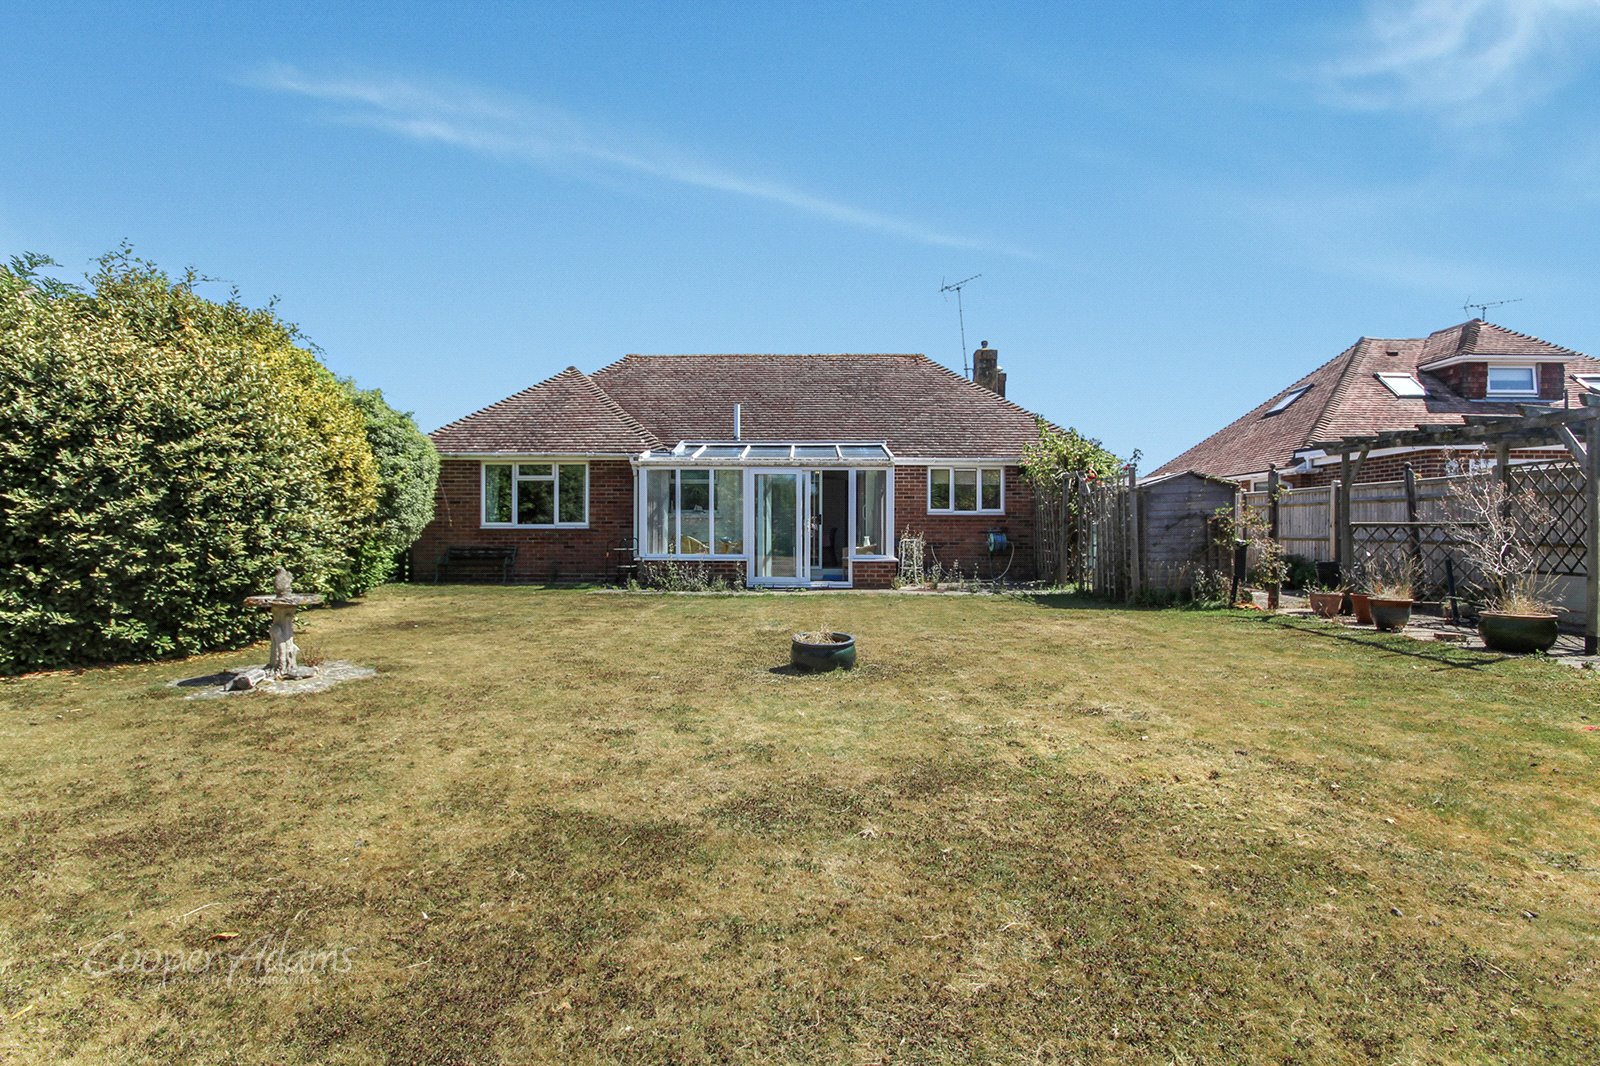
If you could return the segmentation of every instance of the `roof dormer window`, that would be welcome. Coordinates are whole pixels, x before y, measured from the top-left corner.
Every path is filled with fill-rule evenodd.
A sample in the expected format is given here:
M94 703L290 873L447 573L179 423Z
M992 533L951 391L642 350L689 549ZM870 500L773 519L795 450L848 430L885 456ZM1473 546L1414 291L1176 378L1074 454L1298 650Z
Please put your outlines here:
M1308 385L1291 390L1278 400L1265 414L1269 415L1280 413L1289 407L1308 391L1312 387Z
M1487 369L1487 385L1486 394L1488 398L1511 397L1529 397L1536 396L1538 392L1535 368L1531 366L1491 365Z
M1377 373L1376 377L1396 398L1424 398L1426 394L1426 389L1414 375L1401 373Z

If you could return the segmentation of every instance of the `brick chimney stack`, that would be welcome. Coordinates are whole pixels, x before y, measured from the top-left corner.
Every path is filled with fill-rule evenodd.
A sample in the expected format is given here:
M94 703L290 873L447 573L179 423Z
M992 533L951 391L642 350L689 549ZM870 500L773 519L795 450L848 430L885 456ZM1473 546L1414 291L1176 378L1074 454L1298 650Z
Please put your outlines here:
M998 350L991 348L986 340L980 342L980 348L973 353L973 380L977 384L1002 397L1006 394L1006 373L998 366Z

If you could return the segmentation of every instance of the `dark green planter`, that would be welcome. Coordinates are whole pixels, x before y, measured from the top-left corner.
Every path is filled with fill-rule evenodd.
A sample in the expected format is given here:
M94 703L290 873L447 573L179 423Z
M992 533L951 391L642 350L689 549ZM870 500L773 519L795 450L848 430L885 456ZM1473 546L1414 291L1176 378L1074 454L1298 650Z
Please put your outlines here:
M1479 614L1479 632L1487 648L1497 651L1518 654L1548 651L1555 643L1558 633L1557 619L1555 615L1515 615L1484 611Z
M1413 604L1411 600L1391 599L1382 599L1375 597L1369 597L1370 608L1374 625L1379 631L1396 632L1403 629L1409 622Z
M791 663L795 668L811 672L819 672L840 669L851 669L856 665L857 653L855 639L852 635L843 633L832 633L835 642L823 644L811 643L801 640L799 634L793 635L791 643Z

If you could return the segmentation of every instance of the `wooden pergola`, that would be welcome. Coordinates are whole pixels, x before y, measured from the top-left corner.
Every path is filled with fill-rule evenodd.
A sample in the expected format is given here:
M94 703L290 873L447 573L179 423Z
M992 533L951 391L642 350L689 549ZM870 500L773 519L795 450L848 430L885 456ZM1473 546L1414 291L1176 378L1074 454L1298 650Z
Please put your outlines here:
M1314 442L1312 446L1340 456L1340 480L1335 502L1339 561L1346 563L1355 557L1349 486L1355 485L1366 457L1375 450L1445 447L1471 445L1494 449L1497 468L1503 478L1509 478L1510 454L1513 449L1562 446L1584 472L1585 655L1600 653L1600 512L1600 396L1585 396L1581 407L1554 409L1536 406L1523 406L1519 415L1467 415L1464 424L1428 425ZM1414 512L1407 517L1416 525Z

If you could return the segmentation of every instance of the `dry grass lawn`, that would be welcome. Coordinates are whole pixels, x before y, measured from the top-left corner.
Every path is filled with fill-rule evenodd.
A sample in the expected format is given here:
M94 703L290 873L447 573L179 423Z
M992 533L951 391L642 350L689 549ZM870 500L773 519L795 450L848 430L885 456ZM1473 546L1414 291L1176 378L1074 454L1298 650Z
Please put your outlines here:
M1068 599L834 594L676 597L500 588L389 588L359 606L310 614L304 648L378 667L380 676L315 695L188 700L168 682L259 657L262 651L0 682L0 1061L322 1063L848 1062L1600 1062L1600 735L1600 679L1580 671L1241 615L1110 610ZM805 678L781 672L790 631L824 628L857 633L863 666L853 674Z

